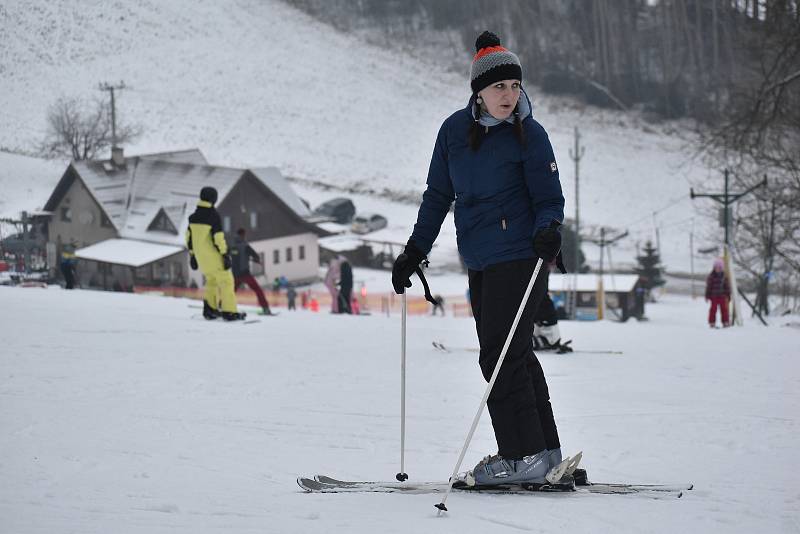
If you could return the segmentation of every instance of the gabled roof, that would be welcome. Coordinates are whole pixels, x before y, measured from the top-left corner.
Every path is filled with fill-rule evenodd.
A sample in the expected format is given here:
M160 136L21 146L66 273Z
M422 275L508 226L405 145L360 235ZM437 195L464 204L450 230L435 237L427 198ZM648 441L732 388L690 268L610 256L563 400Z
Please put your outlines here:
M307 217L311 215L310 211L298 196L288 182L276 167L251 168L250 171L289 207L301 217Z
M200 188L207 186L215 187L222 201L243 174L244 170L213 166L204 166L134 157L126 158L126 165L109 171L105 162L73 162L72 166L93 193L118 231L120 238L144 240L168 244L184 244L182 235L188 223L188 217L194 209ZM149 226L162 207L178 229L177 235L148 231Z
M301 218L310 213L277 168L269 167L250 170L183 162L177 160L185 159L206 161L199 149L175 152L127 157L123 166L115 166L107 160L93 161L73 161L54 190L44 209L52 212L76 178L80 179L103 210L117 231L120 238L183 246L183 235L188 224L188 216L194 211L200 189L207 185L218 190L218 204L222 202L233 188L246 173L251 173L295 213ZM177 234L149 229L162 210L176 228Z

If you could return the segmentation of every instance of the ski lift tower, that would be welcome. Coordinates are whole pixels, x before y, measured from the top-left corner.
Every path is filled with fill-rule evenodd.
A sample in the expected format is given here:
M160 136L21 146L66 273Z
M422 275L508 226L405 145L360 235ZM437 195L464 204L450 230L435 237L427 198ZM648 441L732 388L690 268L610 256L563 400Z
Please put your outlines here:
M741 193L732 193L729 189L729 169L724 169L724 189L723 193L711 194L705 194L695 193L692 187L690 190L690 199L708 197L722 205L720 217L720 226L724 226L724 231L723 260L725 265L725 269L728 274L731 281L731 301L733 308L733 322L741 327L742 320L738 298L738 289L735 275L732 267L730 255L731 242L730 235L730 228L732 217L732 205L740 199L756 189L767 185L767 177L765 174L762 181Z

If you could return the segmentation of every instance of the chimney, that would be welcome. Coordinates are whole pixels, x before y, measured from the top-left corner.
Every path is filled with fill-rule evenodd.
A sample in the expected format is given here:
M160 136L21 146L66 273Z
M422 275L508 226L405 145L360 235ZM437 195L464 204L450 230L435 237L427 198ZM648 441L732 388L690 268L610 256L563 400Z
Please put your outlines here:
M121 167L125 165L125 159L123 149L122 147L114 146L111 150L111 159L115 166Z

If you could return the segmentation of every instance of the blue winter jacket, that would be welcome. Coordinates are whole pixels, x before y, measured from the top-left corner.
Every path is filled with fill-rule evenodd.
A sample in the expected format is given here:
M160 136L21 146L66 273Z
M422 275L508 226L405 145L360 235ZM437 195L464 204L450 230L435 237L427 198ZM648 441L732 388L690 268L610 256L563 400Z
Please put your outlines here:
M544 129L529 113L523 120L526 143L521 145L514 133L512 124L506 122L490 127L479 149L473 153L468 144L468 134L472 121L472 98L468 105L445 120L438 133L427 179L427 184L411 239L424 255L429 253L453 201L458 248L467 267L472 270L482 270L493 264L536 257L532 245L532 238L536 231L549 226L552 220L563 221L564 198L561 189L558 170L551 145ZM519 98L528 98L522 93Z

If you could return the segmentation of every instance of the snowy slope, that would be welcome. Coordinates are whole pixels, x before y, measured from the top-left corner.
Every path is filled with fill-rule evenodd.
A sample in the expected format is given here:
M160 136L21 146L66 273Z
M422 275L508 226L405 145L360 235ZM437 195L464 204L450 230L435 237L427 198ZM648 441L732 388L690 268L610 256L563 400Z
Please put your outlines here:
M434 532L460 534L480 532L709 533L799 532L800 490L794 470L800 415L800 378L796 355L798 330L747 323L743 329L708 330L703 303L673 296L648 309L650 323L562 323L563 332L585 349L623 349L624 355L541 355L565 450L584 449L584 462L594 480L667 483L693 481L697 488L679 500L652 500L635 496L511 496L451 495L446 518L436 518L433 495L315 495L299 493L294 477L321 472L344 478L391 479L399 469L399 318L335 316L288 311L255 324L221 324L192 319L185 300L96 292L0 287L0 429L0 532L163 533L181 532L374 533ZM471 319L411 317L409 321L406 470L414 480L446 478L452 469L485 386L472 352L438 353L429 345L432 340L468 347L477 344ZM493 435L485 415L465 460L470 466L493 449Z
M235 166L278 165L285 174L370 191L422 192L435 133L444 117L465 104L469 90L465 75L450 73L435 63L415 59L370 45L334 30L275 0L236 0L229 2L183 0L130 2L9 0L0 9L0 146L29 149L43 137L45 109L60 96L103 97L97 83L124 80L128 87L117 97L120 117L140 123L146 133L129 153L199 146L212 162ZM536 115L550 133L560 166L569 217L574 214L574 171L569 156L574 125L580 127L587 150L581 166L581 217L585 225L608 225L632 231L613 259L632 261L636 244L655 238L653 226L660 225L663 260L673 270L689 270L688 235L695 212L688 195L689 183L719 182L711 171L690 163L691 137L682 133L683 125L645 126L635 116L577 106L568 100L542 96L530 85ZM599 253L587 244L588 259L596 263ZM694 222L698 233L713 234L714 227L702 232L700 219ZM405 221L407 236L414 218Z

